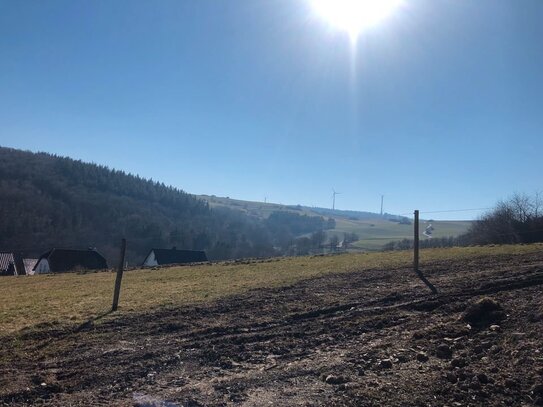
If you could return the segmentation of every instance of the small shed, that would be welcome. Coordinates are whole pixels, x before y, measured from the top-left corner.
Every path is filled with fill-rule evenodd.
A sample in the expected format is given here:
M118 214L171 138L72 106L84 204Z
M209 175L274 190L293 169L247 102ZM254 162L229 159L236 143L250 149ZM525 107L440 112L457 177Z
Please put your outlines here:
M208 261L207 257L204 251L186 250L179 250L175 248L169 249L151 249L149 253L146 257L142 265L144 267L149 267L172 264L184 264L202 262Z
M41 255L33 269L34 274L65 272L88 270L94 270L107 269L107 264L106 260L99 252L94 249L88 249L84 250L78 249L66 249L54 248Z

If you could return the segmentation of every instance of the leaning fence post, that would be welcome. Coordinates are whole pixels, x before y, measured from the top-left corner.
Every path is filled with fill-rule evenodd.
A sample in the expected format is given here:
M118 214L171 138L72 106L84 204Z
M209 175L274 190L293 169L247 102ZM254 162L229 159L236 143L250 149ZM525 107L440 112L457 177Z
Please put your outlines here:
M415 210L414 213L414 265L413 265L415 273L419 274L419 210Z
M126 239L123 238L121 242L121 251L120 255L121 255L117 272L115 283L114 294L113 298L112 311L116 311L118 307L122 277L123 276L124 266L126 247Z
M415 210L414 215L414 251L413 266L414 270L417 275L434 294L437 294L438 292L434 285L429 281L426 278L423 274L419 269L419 210Z

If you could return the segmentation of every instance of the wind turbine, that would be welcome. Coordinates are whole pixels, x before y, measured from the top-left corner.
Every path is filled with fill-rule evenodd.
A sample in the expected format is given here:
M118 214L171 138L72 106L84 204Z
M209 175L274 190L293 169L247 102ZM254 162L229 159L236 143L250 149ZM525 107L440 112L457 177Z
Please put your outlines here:
M335 210L335 203L336 195L342 194L337 192L336 192L334 188L333 190L333 205L332 210Z

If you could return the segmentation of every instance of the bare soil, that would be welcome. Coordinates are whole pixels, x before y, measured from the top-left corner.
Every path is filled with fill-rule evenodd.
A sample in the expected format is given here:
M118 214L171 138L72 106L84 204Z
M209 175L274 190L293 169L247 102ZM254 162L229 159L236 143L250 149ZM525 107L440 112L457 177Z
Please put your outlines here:
M80 326L46 325L3 337L0 347L0 405L227 406L299 405L304 406L500 406L543 405L543 256L538 254L484 257L461 261L431 263L423 266L424 275L440 290L436 296L408 269L375 270L315 278L286 288L254 290L248 293L203 305L157 310L143 314L94 320Z

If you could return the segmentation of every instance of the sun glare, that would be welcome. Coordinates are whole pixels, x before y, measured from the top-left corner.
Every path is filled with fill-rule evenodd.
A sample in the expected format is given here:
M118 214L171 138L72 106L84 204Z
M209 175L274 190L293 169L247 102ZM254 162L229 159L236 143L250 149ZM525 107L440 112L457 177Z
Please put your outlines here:
M319 15L335 27L344 30L348 32L352 40L356 39L362 31L376 25L388 16L401 5L402 0L310 0L313 8Z

